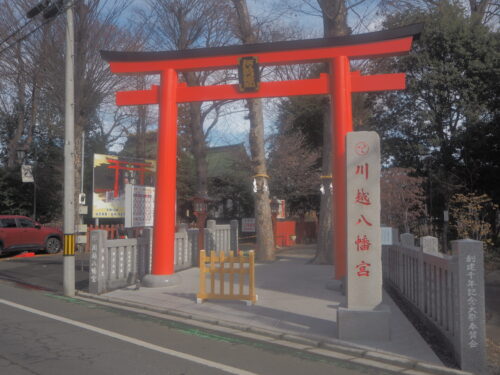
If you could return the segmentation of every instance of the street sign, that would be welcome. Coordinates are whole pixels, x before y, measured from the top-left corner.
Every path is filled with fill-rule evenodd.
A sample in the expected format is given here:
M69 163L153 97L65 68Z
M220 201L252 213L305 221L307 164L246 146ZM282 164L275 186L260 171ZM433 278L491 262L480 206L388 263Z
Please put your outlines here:
M31 182L32 184L34 181L34 180L32 172L32 166L23 164L21 168L22 182L25 183Z

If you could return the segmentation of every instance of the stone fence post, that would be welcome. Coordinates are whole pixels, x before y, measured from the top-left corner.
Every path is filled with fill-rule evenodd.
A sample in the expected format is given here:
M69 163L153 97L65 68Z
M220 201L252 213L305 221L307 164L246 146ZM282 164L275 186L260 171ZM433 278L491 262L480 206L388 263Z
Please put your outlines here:
M188 238L188 249L191 253L191 260L192 266L198 266L199 264L199 247L198 243L199 235L198 236L199 229L197 228L191 228L187 230Z
M216 250L215 238L216 226L216 221L214 220L207 220L205 232L204 244L204 248L207 252L209 254L211 250Z
M137 268L138 278L141 279L147 274L151 274L152 258L152 238L153 232L152 228L144 228L142 231L142 235L138 238L137 255Z
M107 239L107 231L103 230L94 230L90 232L90 245L91 243L89 262L89 293L94 294L101 294L106 291L107 269L107 252L105 248L105 243Z
M418 253L418 307L423 313L425 310L425 290L429 290L430 280L425 278L424 259L424 252L433 255L438 255L438 238L430 236L425 236L420 238L420 247Z
M415 238L413 234L409 233L404 233L400 235L400 240L401 246L406 247L413 248L415 245Z
M237 252L238 248L238 220L231 220L230 223L231 228L230 237L230 250Z
M485 374L486 368L485 312L484 285L484 270L483 245L482 241L469 240L463 240L451 241L453 255L457 259L455 264L456 270L457 290L458 300L456 304L457 308L457 318L459 326L459 330L458 345L455 346L462 370L468 371L478 374Z

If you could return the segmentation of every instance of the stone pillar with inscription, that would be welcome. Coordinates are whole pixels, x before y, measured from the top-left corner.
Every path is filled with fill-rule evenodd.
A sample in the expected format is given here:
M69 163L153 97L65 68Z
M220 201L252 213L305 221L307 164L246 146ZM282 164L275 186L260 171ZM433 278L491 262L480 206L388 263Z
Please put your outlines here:
M453 255L456 257L457 292L457 314L455 318L457 337L457 342L455 347L455 351L459 361L461 370L469 371L475 374L485 374L487 370L486 363L485 305L484 276L484 265L483 242L468 239L466 240L457 240L451 242Z
M337 314L338 338L343 339L367 339L390 340L390 310L388 306L382 304L382 277L380 207L380 141L376 132L351 132L346 135L346 192L347 212L346 216L347 248L346 306L339 308Z

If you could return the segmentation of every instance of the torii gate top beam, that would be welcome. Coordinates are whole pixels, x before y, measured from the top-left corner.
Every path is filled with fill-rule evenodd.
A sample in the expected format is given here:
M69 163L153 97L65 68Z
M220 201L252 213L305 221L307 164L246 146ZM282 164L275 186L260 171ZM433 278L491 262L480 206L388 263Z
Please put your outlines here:
M411 48L412 41L419 35L422 29L423 24L416 24L396 29L330 38L326 38L245 45L239 45L223 47L193 49L176 51L142 52L101 51L101 56L110 63L111 71L115 73L157 73L170 69L182 71L223 69L236 66L240 57L255 55L259 56L259 65L271 65L305 63L324 61L336 56L346 56L350 59L391 56L407 53Z

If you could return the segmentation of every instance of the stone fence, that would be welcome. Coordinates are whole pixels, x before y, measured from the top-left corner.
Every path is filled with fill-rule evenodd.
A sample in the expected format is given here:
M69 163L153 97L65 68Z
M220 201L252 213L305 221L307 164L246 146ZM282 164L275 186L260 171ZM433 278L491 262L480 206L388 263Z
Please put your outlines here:
M142 235L137 238L109 240L107 230L91 230L90 235L89 278L89 293L100 294L115 289L135 284L145 275L151 273L152 259L152 229L144 229ZM196 265L198 248L198 229L191 229L181 226L175 234L175 242L174 265L176 272ZM223 251L227 253L231 250L238 250L238 223L235 219L228 225L216 225L215 221L209 220L207 229L205 229L205 241L208 250Z
M229 224L221 225L217 225L215 220L208 220L206 229L204 231L204 248L208 253L211 251L224 251L228 255L230 250L237 251L238 249L238 220L231 220Z
M483 245L481 241L466 240L452 241L452 255L439 254L438 249L438 239L430 236L420 238L420 247L415 247L413 235L406 233L401 235L401 243L383 246L382 258L384 283L386 288L404 300L421 321L435 330L451 350L457 362L463 370L481 374L485 372L485 318Z

